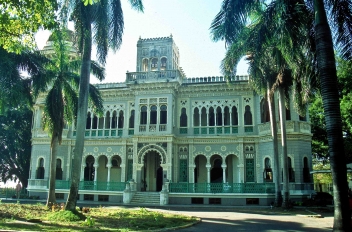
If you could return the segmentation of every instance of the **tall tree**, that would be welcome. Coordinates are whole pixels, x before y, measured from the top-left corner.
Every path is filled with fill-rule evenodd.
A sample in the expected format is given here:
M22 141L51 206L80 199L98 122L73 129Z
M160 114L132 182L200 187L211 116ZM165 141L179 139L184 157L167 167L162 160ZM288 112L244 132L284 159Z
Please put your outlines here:
M314 4L310 1L295 0L290 1L278 0L269 3L277 2L287 10L282 12L282 16L271 19L280 21L283 16L287 16L292 19L296 19L295 24L281 32L289 32L293 29L302 28L301 19L307 17L303 11L295 17L291 12L298 7L305 6L310 10L314 5L315 24L310 26L309 30L314 32L315 36L317 62L325 115L329 145L329 153L332 161L331 168L333 174L334 186L334 205L335 209L334 220L334 230L350 231L350 213L348 207L347 185L345 159L343 155L341 118L339 106L336 72L332 35L329 27L333 28L335 43L335 48L346 58L351 58L352 50L352 2L349 0L327 0L326 11L323 0L314 0ZM222 11L215 17L212 27L216 29L212 32L219 38L224 39L228 43L236 39L238 30L237 29L246 24L250 14L256 11L257 3L261 2L264 6L268 1L245 0L241 1L237 0L223 0ZM331 19L329 26L326 15L327 11ZM293 42L296 41L294 33L290 33ZM286 46L291 47L289 43L283 43L282 50ZM288 4L291 4L292 8L287 8ZM312 51L307 48L307 54Z
M281 33L292 25L292 17L282 17L280 23L271 19L277 18L282 14L283 10L282 6L275 1L270 4L265 6L259 3L252 6L253 10L250 23L246 23L236 26L236 40L232 38L228 38L227 45L230 45L225 58L222 64L222 68L225 73L232 75L233 71L242 55L247 54L247 59L249 62L249 71L252 82L257 92L262 93L268 92L268 96L269 102L271 102L273 93L277 90L279 91L279 106L281 131L283 179L284 207L289 207L288 171L287 164L287 148L285 123L286 119L285 112L285 104L289 99L288 94L292 85L292 79L297 83L306 80L299 76L303 73L311 77L314 70L304 67L308 62L313 62L307 59L301 43L306 43L305 39L291 43L289 33ZM223 8L213 21L212 28L213 36L215 40L222 39L223 28L226 28L227 21L221 22L223 13ZM302 84L294 84L295 89L294 94L298 96L294 99L296 108L301 112L306 100L301 100L307 96L302 94ZM275 119L271 118L272 129L274 146L277 146L275 135L276 128L274 127L276 123ZM276 153L277 148L274 148L275 172L280 172L278 168L278 156ZM292 30L296 37L302 36L305 31ZM277 185L276 203L280 197L280 193L279 185ZM286 42L290 42L290 47L283 49L281 45ZM297 8L294 12L290 11L292 15L297 14L297 11L304 11L304 8ZM278 175L275 180L279 182Z
M47 206L56 202L55 192L56 172L56 165L58 149L62 141L62 133L66 122L71 124L77 112L77 95L80 76L78 72L81 60L77 60L77 54L72 53L73 32L63 28L53 32L49 39L53 44L53 54L46 54L51 56L51 62L46 67L46 73L45 78L42 78L42 82L37 82L41 86L34 85L34 96L37 97L43 84L49 86L45 100L44 111L44 127L48 129L51 136L51 145L49 191L47 201ZM90 98L94 108L98 113L103 111L102 99L98 90L92 85L90 85ZM105 79L104 69L92 60L90 72L100 80Z
M314 0L315 24L314 28L316 36L316 50L321 89L325 118L329 148L329 155L333 181L334 201L334 231L351 231L351 213L349 208L346 161L344 154L343 137L342 130L341 115L337 82L336 63L334 53L334 46L330 27L327 18L323 0ZM332 17L333 28L336 29L336 45L343 49L340 50L342 57L351 59L352 55L352 2L349 0L331 0L326 2L328 2L329 12Z
M82 156L84 145L85 124L87 115L88 100L91 60L92 43L96 43L98 61L104 65L106 62L106 58L109 48L116 50L121 46L124 22L123 19L123 14L120 0L100 0L86 6L82 0L76 0L72 1L64 0L62 6L62 14L63 19L68 19L68 17L74 21L75 25L75 32L77 33L79 49L82 55L81 77L80 79L78 104L76 136L74 155L72 162L72 180L68 197L65 209L74 211L76 206L78 191L78 187L80 175ZM129 0L132 8L143 12L142 0Z
M0 46L9 51L18 53L29 46L34 46L34 35L40 28L51 29L57 26L55 19L55 12L57 9L57 0L38 0L34 1L30 0L22 0L18 1L8 0L0 0Z
M4 114L0 114L0 181L5 182L8 180L19 180L22 184L23 187L27 187L28 183L29 175L31 151L31 139L32 117L32 110L25 104L14 107L8 108Z

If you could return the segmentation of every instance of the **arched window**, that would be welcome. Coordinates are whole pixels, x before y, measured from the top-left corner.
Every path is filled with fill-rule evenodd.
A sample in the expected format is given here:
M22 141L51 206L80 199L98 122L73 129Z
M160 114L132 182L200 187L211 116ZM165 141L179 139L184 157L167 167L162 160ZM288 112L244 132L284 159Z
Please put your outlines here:
M121 109L119 113L118 124L118 128L123 128L124 124L124 114L122 110Z
M57 159L56 162L56 179L58 180L62 180L63 171L62 170L62 164L61 159Z
M288 168L289 182L295 182L295 177L294 170L293 170L291 157L288 157L288 161L287 165L288 163Z
M215 126L215 119L214 108L212 107L210 107L209 112L209 126Z
M140 124L142 125L146 125L147 123L147 106L143 106L141 107L141 111Z
M134 128L135 113L135 110L131 110L131 113L129 121L129 128Z
M147 72L149 67L149 64L148 59L144 58L146 59L143 59L142 64L142 70L143 72Z
M233 106L232 109L232 114L231 112L232 120L232 125L235 126L233 125L238 125L238 116L237 107Z
M226 106L224 109L224 125L226 126L230 125L230 116L229 107Z
M306 116L303 116L299 115L299 120L302 121L307 121L307 120Z
M92 124L91 119L91 113L89 112L88 111L86 125L86 129L91 129L91 122Z
M261 101L260 105L261 115L261 123L270 122L270 114L269 107L267 99L263 98Z
M161 57L161 70L166 70L167 68L167 58L163 57L162 59Z
M106 114L105 123L105 129L110 129L111 123L111 119L109 110Z
M89 155L86 159L86 166L84 170L84 180L87 181L93 181L94 179L95 171L94 164L95 160L93 156L91 155Z
M250 108L250 106L248 105L245 106L244 121L244 125L252 125L253 121L252 123L252 114Z
M111 129L116 129L117 127L117 113L118 112L114 111L113 112L111 123Z
M98 127L98 118L95 114L93 118L92 129L97 129Z
M98 129L103 129L104 127L104 117L99 117L98 120Z
M182 108L181 110L180 123L180 127L187 127L187 119L186 108ZM199 120L199 116L198 114L198 118Z
M193 117L194 115L193 119L193 123L195 127L198 126L200 126L199 117L199 109L197 108L195 108L194 111Z
M160 108L160 124L167 124L167 107L166 105L162 105Z
M38 161L37 173L36 174L36 179L44 179L45 170L44 169L44 159L42 158L41 157Z
M222 112L221 107L218 106L216 110L216 125L218 126L222 126Z
M114 156L111 161L112 167L113 168L120 168L121 162L121 158L118 156Z
M286 109L286 120L291 120L291 116L290 105L288 105Z
M308 183L310 182L310 174L308 162L308 158L306 157L304 157L303 162L304 160L303 165L304 165L303 168L303 182Z
M157 124L157 106L153 105L150 107L150 124Z
M271 165L271 161L270 158L265 158L264 165L265 165L264 172L264 181L267 182L273 182L273 174Z
M151 62L151 71L157 71L158 67L158 59L157 58L153 58Z
M201 111L201 126L207 126L207 116L206 109L204 106Z

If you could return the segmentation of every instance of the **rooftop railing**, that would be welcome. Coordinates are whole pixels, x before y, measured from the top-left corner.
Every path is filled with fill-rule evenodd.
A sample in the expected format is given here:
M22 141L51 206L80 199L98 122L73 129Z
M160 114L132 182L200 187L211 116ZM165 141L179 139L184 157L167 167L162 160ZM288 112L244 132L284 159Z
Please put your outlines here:
M133 82L137 81L146 82L151 82L159 80L169 81L180 78L181 76L181 74L179 70L166 70L162 71L158 71L142 72L130 72L126 73L126 82Z
M209 83L220 82L224 82L243 81L247 81L249 80L249 76L247 75L239 75L231 77L228 81L225 77L221 76L205 77L193 77L184 79L183 83Z

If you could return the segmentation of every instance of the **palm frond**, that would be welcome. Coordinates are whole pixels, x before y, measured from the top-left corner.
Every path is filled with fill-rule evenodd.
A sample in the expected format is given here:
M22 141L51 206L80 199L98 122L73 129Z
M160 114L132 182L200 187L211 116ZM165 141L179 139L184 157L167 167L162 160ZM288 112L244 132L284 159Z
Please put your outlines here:
M111 38L109 38L109 44L114 51L120 48L120 47L122 43L122 38L124 26L124 22L123 13L121 6L121 1L119 0L115 0L111 1L111 14L109 20L109 26L110 30L109 33L111 36ZM131 5L137 9L137 11L141 5L142 12L143 10L143 6L141 1L134 0L130 0Z
M97 51L97 55L98 61L104 64L106 63L106 59L108 52L108 40L110 39L109 30L109 20L108 16L110 15L109 0L101 0L96 4L94 4L95 9L96 13L93 22L93 41L96 45Z
M129 0L130 4L132 8L133 9L138 11L143 12L144 8L142 1L143 0Z
M105 78L105 68L95 61L91 61L91 72L99 81L103 81Z
M93 112L98 115L102 115L104 110L103 101L103 99L101 95L99 90L93 85L90 84L89 87L89 101L92 106L90 107L93 108Z

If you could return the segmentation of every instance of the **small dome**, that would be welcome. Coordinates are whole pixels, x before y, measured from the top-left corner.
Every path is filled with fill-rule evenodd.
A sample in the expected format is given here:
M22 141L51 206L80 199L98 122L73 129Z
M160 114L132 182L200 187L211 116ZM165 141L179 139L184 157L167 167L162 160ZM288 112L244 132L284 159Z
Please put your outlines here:
M62 30L65 32L63 33L66 33L68 40L68 41L73 42L74 42L74 32L71 30L66 28ZM52 33L49 37L47 42L52 41L54 41L53 35Z

